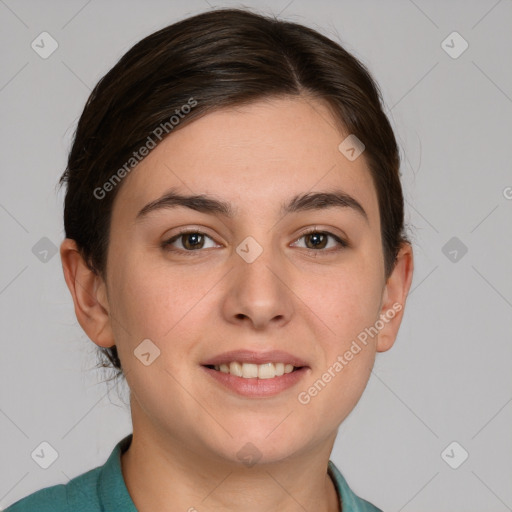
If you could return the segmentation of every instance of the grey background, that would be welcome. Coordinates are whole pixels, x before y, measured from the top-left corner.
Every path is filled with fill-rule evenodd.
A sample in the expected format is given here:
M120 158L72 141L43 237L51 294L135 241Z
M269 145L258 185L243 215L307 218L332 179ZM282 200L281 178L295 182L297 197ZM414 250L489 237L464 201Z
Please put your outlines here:
M381 87L389 115L400 144L407 216L415 251L415 275L399 337L392 351L378 355L374 371L362 400L341 427L332 457L356 492L386 511L512 511L512 339L512 278L511 274L512 156L512 1L333 1L279 0L272 2L251 1L244 4L310 26L342 43L368 66ZM95 369L95 347L78 325L58 254L40 252L63 241L62 192L56 193L55 185L64 168L73 130L91 88L134 43L150 33L179 19L211 8L214 0L178 1L28 1L0 0L1 229L0 316L2 331L0 370L0 507L4 507L35 490L62 482L104 463L114 444L131 431L126 391L101 382L104 374ZM46 471L35 463L30 454L44 440L57 450L59 458ZM48 59L42 59L30 46L42 31L48 31L60 46ZM455 30L470 44L459 58L451 58L440 44ZM458 469L452 469L440 455L455 440L470 456ZM449 453L452 463L461 456L459 448ZM241 6L235 2L221 1L218 6ZM456 245L442 248L454 236ZM469 249L462 256L461 242Z

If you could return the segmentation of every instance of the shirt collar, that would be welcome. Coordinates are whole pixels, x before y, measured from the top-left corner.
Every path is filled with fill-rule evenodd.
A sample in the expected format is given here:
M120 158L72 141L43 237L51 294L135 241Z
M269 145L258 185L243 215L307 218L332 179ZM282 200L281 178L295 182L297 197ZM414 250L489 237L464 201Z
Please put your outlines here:
M121 455L129 448L134 434L130 434L125 437L116 445L108 459L102 467L99 478L98 487L98 493L103 510L113 511L134 512L138 512L128 492L122 473L121 464ZM328 473L334 484L339 499L340 507L344 512L357 512L367 510L363 505L367 503L355 495L348 485L345 479L333 462L329 460L328 467ZM372 510L378 510L373 507Z
M344 477L332 461L329 460L328 467L328 473L333 481L335 487L340 501L340 509L344 512L383 512L370 503L357 496L350 488Z
M116 445L108 459L102 468L99 476L98 487L99 498L102 506L102 510L130 512L138 512L129 494L122 474L121 465L121 455L127 450L131 443L133 434L129 434Z

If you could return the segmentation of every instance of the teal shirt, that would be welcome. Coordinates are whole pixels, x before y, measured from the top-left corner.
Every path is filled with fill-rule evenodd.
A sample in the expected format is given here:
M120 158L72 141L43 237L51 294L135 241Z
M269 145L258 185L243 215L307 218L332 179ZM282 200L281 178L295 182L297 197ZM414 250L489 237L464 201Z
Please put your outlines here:
M66 484L61 484L45 488L35 492L11 505L3 512L138 512L129 494L124 481L121 469L121 454L128 449L132 439L132 433L121 440L114 448L105 464L80 475L72 479ZM339 497L343 512L382 512L382 511L353 493L342 475L331 460L328 464L328 472L334 483Z

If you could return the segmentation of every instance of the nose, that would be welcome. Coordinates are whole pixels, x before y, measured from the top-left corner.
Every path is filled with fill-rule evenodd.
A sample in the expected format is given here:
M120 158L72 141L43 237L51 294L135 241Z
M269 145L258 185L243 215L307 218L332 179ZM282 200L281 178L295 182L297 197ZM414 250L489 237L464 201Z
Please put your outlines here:
M229 282L223 304L223 314L228 322L233 323L250 325L254 330L262 330L270 328L275 325L281 327L290 321L294 312L293 293L289 286L289 276L286 270L285 260L278 255L278 250L270 247L261 247L252 240L238 246L238 252L232 254L234 269L228 275Z

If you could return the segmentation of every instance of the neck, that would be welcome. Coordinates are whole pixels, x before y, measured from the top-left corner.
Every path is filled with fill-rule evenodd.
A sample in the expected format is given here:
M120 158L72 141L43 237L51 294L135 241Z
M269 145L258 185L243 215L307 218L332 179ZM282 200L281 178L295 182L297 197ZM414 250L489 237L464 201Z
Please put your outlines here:
M185 444L168 433L164 434L133 419L133 438L130 447L121 457L122 472L130 496L139 512L150 512L156 510L167 512L187 511L192 512L222 511L273 512L303 512L308 509L320 512L340 512L339 499L333 482L327 473L327 465L335 437L299 456L295 455L280 461L249 466L222 458Z

